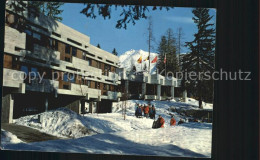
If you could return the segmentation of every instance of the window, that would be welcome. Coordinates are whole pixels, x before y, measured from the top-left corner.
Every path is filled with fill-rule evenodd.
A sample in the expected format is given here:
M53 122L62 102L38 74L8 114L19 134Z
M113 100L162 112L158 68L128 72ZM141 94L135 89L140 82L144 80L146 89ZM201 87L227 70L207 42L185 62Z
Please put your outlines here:
M87 86L89 86L90 88L91 81L87 80Z
M65 89L69 90L69 85L63 85L63 89Z
M49 44L51 48L52 49L56 51L58 51L58 41L54 39L49 39L50 44Z
M67 38L68 41L75 44L79 46L82 46L82 44L78 42L71 39Z
M31 68L30 77L33 78L38 77L38 69L33 67Z
M65 56L65 61L70 62L71 62L70 58L66 57Z
M63 76L63 81L64 81L68 82L69 80L68 81L68 76L66 72Z
M100 82L95 82L95 87L96 89L100 89Z
M75 56L77 55L77 49L74 47L72 47L72 55Z
M41 40L41 35L37 33L33 32L33 38L38 39L36 40Z
M27 35L33 36L32 35L32 31L31 31L27 29L24 31Z
M103 90L107 90L107 85L105 84L103 84Z
M71 49L70 45L66 44L65 49L65 53L70 54L70 47Z
M26 74L28 74L29 70L28 72L28 67L27 66L23 66L22 64L21 68L21 72L22 71Z
M61 35L57 33L53 32L52 33L53 35L59 37L61 37Z
M87 60L86 54L83 50L82 55L82 59Z
M76 78L75 74L71 73L68 73L68 80L73 83L75 83L75 76Z

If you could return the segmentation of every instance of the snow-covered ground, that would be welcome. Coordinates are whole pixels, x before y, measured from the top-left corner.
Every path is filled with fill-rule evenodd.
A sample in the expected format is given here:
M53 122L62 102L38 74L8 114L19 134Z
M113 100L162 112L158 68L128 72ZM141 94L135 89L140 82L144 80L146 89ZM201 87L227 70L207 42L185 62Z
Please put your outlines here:
M134 49L127 51L121 55L119 57L120 64L119 62L120 68L127 68L125 69L130 70L134 67L132 66L136 66L136 70L137 72L142 71L142 68L143 70L145 65L146 65L148 69L149 63L149 61L143 61L149 56L149 52L148 52L141 50L132 50ZM151 73L155 73L156 69L156 63L151 63ZM158 56L158 53L150 53L150 61L151 61L157 56ZM143 62L141 64L136 61L141 57L142 57ZM156 57L158 58L160 57Z
M198 157L210 157L211 152L212 123L186 123L172 127L169 125L170 119L170 115L174 115L177 122L184 117L175 112L172 112L168 110L172 106L176 107L191 108L198 108L194 100L190 99L192 104L172 101L152 101L151 103L155 105L157 113L156 115L161 115L165 120L165 128L155 129L151 129L153 120L148 118L137 118L134 116L135 106L136 103L142 104L147 103L146 101L136 100L130 100L126 102L127 108L125 119L122 113L122 105L126 104L123 102L113 103L113 112L104 114L91 114L79 115L66 109L60 109L43 113L41 114L44 118L44 122L40 125L44 126L40 131L56 135L67 135L68 130L72 131L75 126L82 126L80 127L76 127L71 135L78 135L77 132L83 127L89 128L88 134L77 136L74 137L77 139L47 141L43 142L10 144L5 145L5 149L28 150L54 151L63 152L75 152L111 154L142 155L173 156ZM35 116L27 116L14 121L18 124L22 124L28 126L32 121L36 123Z
M83 117L76 113L68 109L64 108L59 108L59 109L46 112L40 114L22 117L14 121L15 124L22 125L29 127L32 127L42 132L59 137L66 138L66 137L73 138L79 138L93 133L89 130L87 128L86 122ZM42 116L42 123L39 123L38 116L38 115Z
M4 149L5 145L12 144L23 143L23 141L17 138L17 136L12 134L11 132L6 131L2 129L1 130L1 145Z

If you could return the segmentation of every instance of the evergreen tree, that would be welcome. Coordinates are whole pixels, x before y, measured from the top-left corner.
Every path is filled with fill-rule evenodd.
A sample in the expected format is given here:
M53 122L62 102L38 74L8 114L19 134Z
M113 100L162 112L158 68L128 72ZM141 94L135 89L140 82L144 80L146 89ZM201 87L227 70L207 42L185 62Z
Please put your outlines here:
M49 17L51 17L56 20L58 21L62 21L62 17L60 16L63 11L59 8L65 3L57 2L50 2L34 1L36 2L32 1L34 2L28 2L28 7L31 8L35 9L38 12L40 12Z
M179 68L176 53L176 40L171 29L168 29L165 35L162 36L161 39L160 43L157 50L158 50L159 56L159 60L157 64L157 69L159 69L159 72L163 74L164 75L166 75L166 72L171 72L175 74L175 73L179 71ZM166 71L162 72L165 68L165 66L164 59L166 55Z
M99 42L97 45L98 48L101 48Z
M112 54L116 55L117 57L118 54L115 48L114 48L112 52Z
M166 36L163 35L161 38L159 46L157 50L158 50L159 55L158 57L157 68L159 71L159 73L163 71L165 67L164 60L165 55L167 51L167 40Z
M186 46L192 51L184 56L183 55L182 64L182 68L187 72L196 72L198 76L200 72L203 73L208 72L212 73L214 70L214 65L215 43L215 30L213 26L214 24L210 23L212 16L209 15L209 9L201 8L197 8L192 11L194 15L193 20L196 25L198 30L196 34L194 34L194 40L190 42L186 42ZM198 78L197 76L197 80L189 79L189 83L185 83L187 90L192 94L196 96L199 101L199 107L202 108L202 100L209 101L213 100L213 80L203 80L203 77Z

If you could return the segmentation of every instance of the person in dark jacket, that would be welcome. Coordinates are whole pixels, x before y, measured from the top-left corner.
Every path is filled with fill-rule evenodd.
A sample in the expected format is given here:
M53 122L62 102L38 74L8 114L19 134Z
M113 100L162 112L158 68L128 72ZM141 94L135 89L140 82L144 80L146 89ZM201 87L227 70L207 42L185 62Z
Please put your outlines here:
M135 114L137 118L143 117L142 116L142 110L140 104L136 109Z
M154 105L152 105L151 109L149 111L149 116L151 119L155 119L156 110L155 109Z
M179 125L183 123L185 123L183 119L179 119L181 120L178 122L178 126Z

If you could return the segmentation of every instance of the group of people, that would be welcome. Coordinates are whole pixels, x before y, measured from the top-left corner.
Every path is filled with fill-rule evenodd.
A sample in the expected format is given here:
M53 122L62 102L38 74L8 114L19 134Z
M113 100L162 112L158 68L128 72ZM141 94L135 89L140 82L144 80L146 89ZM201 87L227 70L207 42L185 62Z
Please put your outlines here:
M154 105L151 106L147 105L143 105L137 104L136 111L135 110L135 115L138 119L139 118L143 116L147 118L150 117L152 119L156 118L155 117L156 111Z
M137 118L141 118L143 116L147 118L150 117L151 119L155 119L156 110L154 105L146 105L136 104L137 106L135 111L135 115ZM154 122L152 128L164 128L165 121L163 117L160 115L159 115L157 120L155 121ZM170 126L174 126L176 125L176 121L174 117L172 116L171 115ZM178 125L182 123L183 123L185 122L181 119L178 123Z
M159 115L157 120L155 121L154 122L152 128L164 128L165 121L163 117L160 115ZM176 121L174 117L172 116L171 115L170 126L175 126L176 125Z

